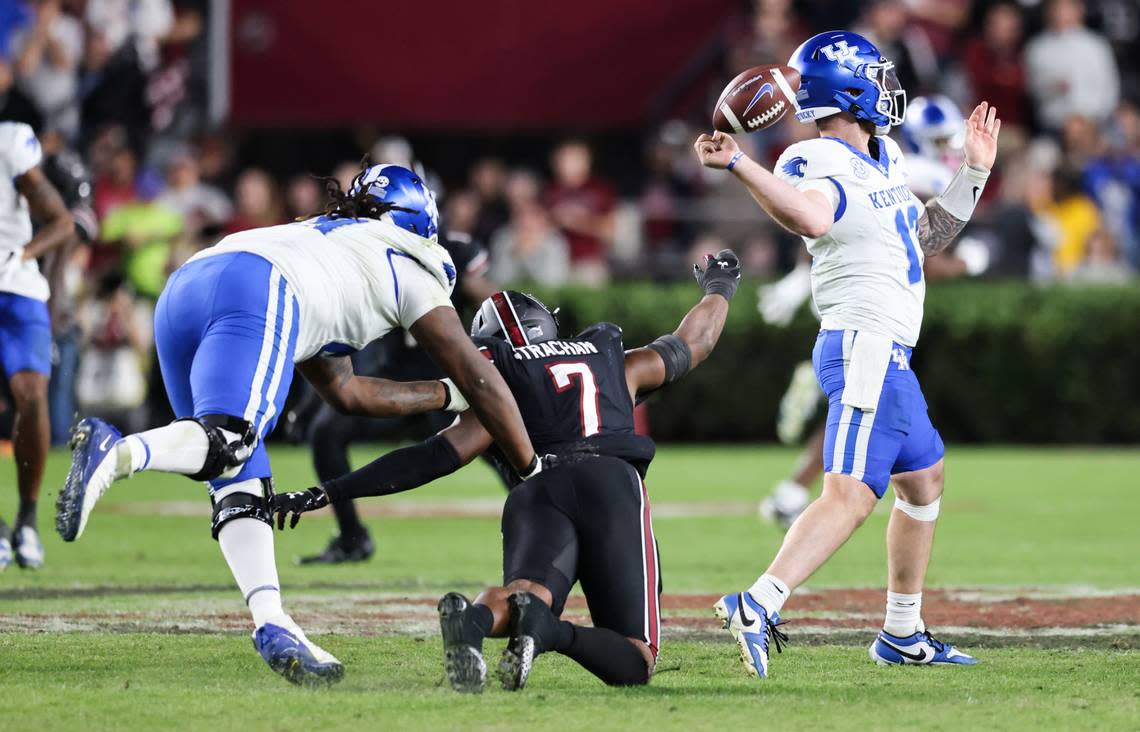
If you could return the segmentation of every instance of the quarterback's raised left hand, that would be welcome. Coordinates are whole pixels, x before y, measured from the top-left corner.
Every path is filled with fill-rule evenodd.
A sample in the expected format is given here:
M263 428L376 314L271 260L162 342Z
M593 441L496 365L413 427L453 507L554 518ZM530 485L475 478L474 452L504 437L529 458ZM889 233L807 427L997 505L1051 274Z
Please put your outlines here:
M273 509L277 517L277 528L283 531L286 515L291 513L290 528L295 528L300 519L302 513L317 510L328 505L330 501L326 492L318 485L307 490L274 495Z
M964 148L966 163L972 167L991 171L996 158L997 143L1001 122L996 116L996 107L992 107L984 100L975 108L966 122L966 130Z

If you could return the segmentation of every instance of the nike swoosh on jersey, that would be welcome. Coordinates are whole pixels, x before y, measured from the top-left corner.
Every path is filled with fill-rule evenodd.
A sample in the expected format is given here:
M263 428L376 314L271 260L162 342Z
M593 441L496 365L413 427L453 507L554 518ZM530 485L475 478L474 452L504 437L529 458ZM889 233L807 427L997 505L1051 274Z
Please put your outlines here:
M977 186L973 186L973 200L976 205L976 201L977 202L980 189L981 188Z

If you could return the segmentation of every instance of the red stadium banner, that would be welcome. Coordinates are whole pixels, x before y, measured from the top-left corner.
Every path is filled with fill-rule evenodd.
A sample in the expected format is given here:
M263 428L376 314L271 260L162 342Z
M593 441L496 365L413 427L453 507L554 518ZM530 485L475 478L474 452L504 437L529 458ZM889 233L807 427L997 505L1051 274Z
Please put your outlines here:
M407 129L517 130L536 129L612 129L647 123L652 104L699 51L709 47L726 15L739 4L733 0L673 0L657 3L640 0L582 0L566 3L526 2L522 0L330 0L232 0L229 18L229 119L238 126L285 127L371 123Z

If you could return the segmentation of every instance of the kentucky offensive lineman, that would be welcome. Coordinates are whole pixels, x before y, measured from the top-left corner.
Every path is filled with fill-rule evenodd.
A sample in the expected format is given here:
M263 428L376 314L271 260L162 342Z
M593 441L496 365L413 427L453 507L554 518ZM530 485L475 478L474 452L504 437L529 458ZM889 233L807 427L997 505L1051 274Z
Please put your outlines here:
M0 360L7 378L15 414L12 440L17 476L19 506L11 532L0 520L0 571L6 568L14 559L21 568L39 568L45 559L37 528L36 509L50 440L48 384L51 367L52 336L48 310L49 284L37 266L37 259L62 246L73 234L73 221L62 199L41 169L42 151L32 127L18 122L0 122L0 255ZM33 219L40 226L33 237Z
M943 444L927 413L926 403L909 361L920 330L924 295L923 258L945 250L969 219L995 159L1000 122L986 101L973 110L965 128L964 162L942 193L923 205L908 188L904 155L886 133L905 118L905 97L890 63L867 38L847 31L831 31L805 40L788 62L801 73L797 120L816 124L821 137L791 145L777 161L774 174L743 155L728 134L701 135L694 146L703 165L732 171L769 215L787 229L802 236L813 259L810 282L823 325L812 354L816 375L828 399L824 453L824 490L790 528L774 561L748 590L723 596L714 608L736 640L747 670L758 677L767 677L769 639L781 640L779 612L790 593L812 575L862 523L893 481L896 497L887 532L888 587L885 625L870 648L871 659L884 664L974 664L976 659L931 636L921 619L922 591L943 489Z
M455 691L482 692L487 669L481 650L485 636L510 637L499 667L500 682L507 691L524 687L536 654L555 651L571 658L609 685L641 685L650 682L660 644L660 572L644 476L656 450L651 439L633 433L634 399L677 380L709 356L721 332L740 277L739 261L731 251L723 250L715 257L706 254L705 269L693 268L705 294L672 334L662 336L646 347L625 351L620 327L599 322L572 339L559 339L555 318L540 301L518 292L497 293L484 302L472 325L473 338L515 392L532 440L547 455L545 471L513 488L502 511L503 585L486 589L472 603L459 593L447 593L439 603L446 675ZM389 494L417 487L458 469L490 447L492 437L469 411L456 424L425 442L389 454L348 475L311 489L277 496L278 521L326 506L331 499ZM559 619L571 587L580 580L595 627L578 626Z
M363 168L346 194L330 182L330 201L325 214L300 222L237 233L196 255L170 277L155 310L155 340L168 397L179 419L167 426L125 437L102 420L87 417L77 426L72 467L58 502L57 529L68 542L81 535L94 505L112 482L147 469L178 473L209 483L213 512L212 530L254 619L254 645L271 668L292 682L310 685L339 680L344 669L335 658L308 640L282 607L271 529L272 478L263 438L272 430L289 389L294 364L327 402L348 413L372 416L396 416L443 408L465 409L464 393L522 476L541 469L509 388L467 337L449 299L456 273L447 252L435 242L438 220L433 194L414 172L394 164ZM348 354L397 327L409 329L459 387L446 380L403 384L354 374Z

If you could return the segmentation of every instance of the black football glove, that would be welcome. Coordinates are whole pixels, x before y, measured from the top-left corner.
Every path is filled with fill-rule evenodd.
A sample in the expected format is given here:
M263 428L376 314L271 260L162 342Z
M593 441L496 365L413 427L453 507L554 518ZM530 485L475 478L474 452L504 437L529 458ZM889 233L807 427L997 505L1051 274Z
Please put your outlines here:
M719 294L730 301L738 288L741 278L741 269L739 260L736 254L730 249L723 249L715 256L705 254L704 269L698 264L693 264L693 272L698 283L704 290L706 294Z
M307 490L274 495L273 509L277 516L277 526L278 530L284 530L286 514L292 513L290 524L290 528L295 528L301 517L301 513L317 510L330 504L328 495L322 487L316 486Z

